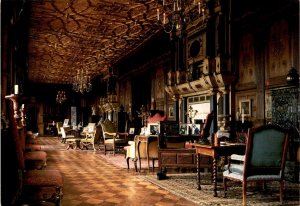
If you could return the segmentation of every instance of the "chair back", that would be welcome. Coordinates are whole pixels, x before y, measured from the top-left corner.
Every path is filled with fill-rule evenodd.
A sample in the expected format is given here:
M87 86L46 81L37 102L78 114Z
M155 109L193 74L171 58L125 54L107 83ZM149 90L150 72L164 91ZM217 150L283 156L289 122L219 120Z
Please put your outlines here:
M200 137L201 139L205 139L205 138L209 137L210 133L210 130L211 126L214 116L214 111L212 111L208 114L207 114L205 122L202 129L200 133Z
M60 127L62 138L66 138L66 133L64 127Z
M63 122L58 122L56 123L57 133L61 135L61 129L59 129L63 126Z
M91 140L95 143L98 143L100 140L100 138L102 134L102 126L101 125L97 125L93 136L92 135L93 140Z
M113 124L109 119L106 119L104 122L100 122L101 126L102 126L102 130L104 139L114 138L111 135L107 134L106 133L106 132L110 133L114 133L116 132Z
M95 131L96 125L96 123L88 123L87 128L88 132L92 132Z
M276 125L265 125L249 131L248 139L246 148L245 165L245 170L246 174L244 176L259 174L259 175L266 174L277 174L284 175L284 170L285 164L288 145L288 135L287 131L280 127Z

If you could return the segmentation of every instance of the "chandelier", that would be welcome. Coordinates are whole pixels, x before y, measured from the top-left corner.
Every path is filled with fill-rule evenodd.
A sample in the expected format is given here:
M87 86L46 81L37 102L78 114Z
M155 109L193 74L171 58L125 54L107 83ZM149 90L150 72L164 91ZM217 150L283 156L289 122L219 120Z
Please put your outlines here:
M191 22L197 19L202 17L203 22L204 21L205 15L205 6L203 2L205 0L157 0L157 19L159 24L163 26L165 32L168 33L175 32L179 31L180 32L185 29L187 23Z
M73 89L75 92L79 92L83 93L86 92L90 92L92 90L92 86L91 82L90 77L88 74L88 72L83 70L84 69L79 69L77 70L77 74L78 75L74 76Z
M65 91L58 91L57 94L56 98L56 102L62 104L63 102L67 100L65 93Z

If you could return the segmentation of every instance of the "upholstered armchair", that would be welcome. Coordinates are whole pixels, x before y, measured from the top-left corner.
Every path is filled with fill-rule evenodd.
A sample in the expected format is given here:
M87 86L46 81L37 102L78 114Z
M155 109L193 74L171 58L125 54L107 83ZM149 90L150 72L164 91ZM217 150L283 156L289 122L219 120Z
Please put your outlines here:
M151 160L152 162L152 171L154 171L154 166L155 160L158 160L158 137L156 136L145 136L137 135L134 137L134 141L129 141L128 144L130 145L125 147L126 152L126 156L127 166L129 170L129 160L131 159L134 163L135 169L137 173L137 160L139 163L139 170L141 170L141 160L144 159ZM149 167L149 161L148 163L148 169Z
M127 167L129 170L129 160L132 160L134 163L135 170L137 173L137 161L138 157L137 148L137 139L135 135L134 140L135 141L128 141L128 146L125 146L124 148L126 151L126 157Z
M25 152L32 151L40 151L41 149L41 145L39 145L36 138L39 134L37 133L32 133L32 131L26 131L26 134L24 134L25 136L24 135L25 141Z
M95 151L96 151L95 144L96 144L100 142L100 138L102 134L102 129L101 125L97 125L96 130L95 128L93 132L89 132L87 133L86 134L85 138L81 139L82 149L84 148L88 149L88 146L91 145L92 145L92 146L94 150Z
M41 146L37 144L29 143L26 143L27 136L27 132L26 132L24 127L18 127L19 137L21 139L19 139L23 153L26 169L41 169L45 167L47 163L47 154L45 151L41 151ZM36 137L27 137L30 138L34 138L36 142L37 143Z
M276 125L265 125L249 131L246 147L246 151L245 155L232 155L227 166L226 164L225 169L223 173L223 178L225 197L227 192L227 180L232 180L242 182L242 187L243 205L246 205L246 198L247 184L250 182L263 182L264 184L269 181L278 181L280 184L280 202L283 203L284 172L288 143L288 132Z
M75 137L75 135L67 133L71 130L69 130L63 127L59 128L61 129L62 139L62 143L66 143L67 139L74 139Z
M104 122L100 122L100 124L102 128L103 137L104 141L104 154L105 152L105 155L107 150L111 150L113 151L113 155L115 155L115 152L119 149L123 149L124 146L127 145L128 139L128 133L119 133L114 127L113 123L108 119L107 118Z

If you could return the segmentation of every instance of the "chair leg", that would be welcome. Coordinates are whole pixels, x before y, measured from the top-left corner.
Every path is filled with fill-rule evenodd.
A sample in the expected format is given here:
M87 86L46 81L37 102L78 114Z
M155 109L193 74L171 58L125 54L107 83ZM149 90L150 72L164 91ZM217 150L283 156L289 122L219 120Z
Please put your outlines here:
M282 206L283 204L283 194L284 186L284 182L282 179L280 182L280 202Z
M104 145L104 153L106 156L106 145Z
M155 159L152 159L152 172L154 172L154 167Z
M263 190L266 191L267 190L267 186L266 181L263 181Z
M126 159L127 165L128 171L129 169L129 161L130 157L127 157Z
M115 145L113 143L113 156L115 156Z
M246 193L247 185L246 181L243 181L242 184L242 194L243 198L242 196L243 200L243 206L246 206Z
M134 161L135 171L137 172L138 171L137 168L137 159L136 158L132 161Z
M227 194L227 178L225 177L223 177L223 182L224 194L224 198L226 198Z
M141 171L141 159L139 157L139 171Z

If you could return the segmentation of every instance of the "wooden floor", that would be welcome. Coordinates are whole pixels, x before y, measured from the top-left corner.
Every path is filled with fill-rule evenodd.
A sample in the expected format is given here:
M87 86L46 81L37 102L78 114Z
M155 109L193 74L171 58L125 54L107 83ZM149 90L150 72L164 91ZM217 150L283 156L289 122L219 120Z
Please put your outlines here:
M43 147L48 154L47 169L59 169L63 175L64 181L64 187L63 206L74 206L78 205L82 206L97 205L128 205L133 206L135 205L142 206L154 205L159 206L192 205L196 205L195 204L173 194L151 183L144 181L137 176L144 174L137 173L132 169L130 170L118 168L102 159L99 154L101 151L94 152L91 150L74 150L72 149L66 150L63 144L58 141L56 137L39 137L39 143L46 146Z

